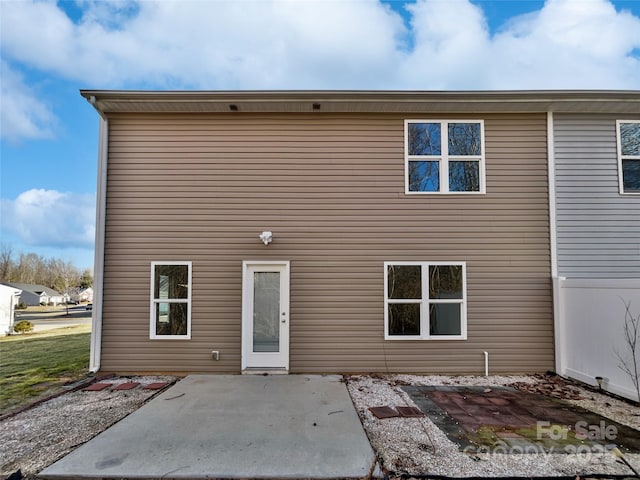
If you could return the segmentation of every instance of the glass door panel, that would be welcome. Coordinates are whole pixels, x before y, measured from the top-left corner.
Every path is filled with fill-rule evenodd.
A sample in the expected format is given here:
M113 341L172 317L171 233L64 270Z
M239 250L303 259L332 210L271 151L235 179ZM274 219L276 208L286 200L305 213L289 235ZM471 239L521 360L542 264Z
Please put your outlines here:
M254 272L253 325L253 352L278 352L280 348L280 272Z

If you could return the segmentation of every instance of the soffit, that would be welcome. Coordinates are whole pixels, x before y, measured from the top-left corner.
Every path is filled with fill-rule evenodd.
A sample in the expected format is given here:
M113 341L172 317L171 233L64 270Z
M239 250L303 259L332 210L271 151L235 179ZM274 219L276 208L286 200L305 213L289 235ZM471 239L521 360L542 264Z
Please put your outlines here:
M439 113L502 113L525 112L593 113L640 114L640 91L513 91L437 92L296 91L224 92L190 91L110 91L82 90L81 94L102 114L121 113L280 113Z

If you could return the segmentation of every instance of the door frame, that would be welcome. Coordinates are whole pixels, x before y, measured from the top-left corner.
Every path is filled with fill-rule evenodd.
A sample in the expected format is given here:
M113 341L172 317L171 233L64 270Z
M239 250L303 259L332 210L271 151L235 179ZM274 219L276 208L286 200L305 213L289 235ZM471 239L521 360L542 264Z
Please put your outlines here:
M245 260L242 265L242 300L241 369L243 373L252 370L258 372L274 370L284 372L289 372L290 314L289 310L290 288L290 261L267 260L253 261ZM281 319L285 321L280 323L280 351L275 355L269 352L257 353L252 352L253 330L253 275L254 271L280 271L280 301ZM258 365L252 360L254 356L265 358L265 365Z

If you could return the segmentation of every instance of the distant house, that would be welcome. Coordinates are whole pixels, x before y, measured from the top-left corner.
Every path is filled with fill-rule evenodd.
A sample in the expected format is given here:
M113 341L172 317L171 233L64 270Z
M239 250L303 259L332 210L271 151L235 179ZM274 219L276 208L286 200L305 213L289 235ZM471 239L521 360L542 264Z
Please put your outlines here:
M36 306L42 304L50 304L55 305L62 304L67 300L66 296L50 288L41 285L7 282L2 284L22 290L19 301L19 303L24 303L28 306Z
M19 302L19 295L21 294L21 290L7 285L0 284L0 335L10 335L13 331L15 312L15 307Z
M100 115L99 183L91 369L109 372L405 372L447 374L509 374L543 372L562 366L568 340L588 336L588 322L576 324L562 337L567 312L560 309L559 275L592 270L635 286L638 280L638 217L640 197L616 190L617 165L634 176L635 154L616 154L616 122L640 119L640 92L555 91L519 92L157 92L82 91ZM609 230L582 222L587 217L611 222ZM606 167L595 159L606 149Z
M77 302L93 302L93 288L89 287L87 288L78 288L70 292L69 295L71 300Z

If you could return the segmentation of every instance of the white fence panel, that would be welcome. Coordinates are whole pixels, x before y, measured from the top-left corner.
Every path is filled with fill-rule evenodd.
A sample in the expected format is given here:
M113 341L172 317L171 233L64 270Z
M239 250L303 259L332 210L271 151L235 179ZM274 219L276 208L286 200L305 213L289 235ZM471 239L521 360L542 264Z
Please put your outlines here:
M624 329L626 305L630 303L630 312L636 319L640 314L640 279L561 279L556 282L557 348L559 373L592 385L597 386L596 376L604 377L603 388L611 392L634 400L638 400L635 388L630 377L621 368L617 352L632 365L632 358L628 343L625 339ZM640 358L640 338L637 354Z

